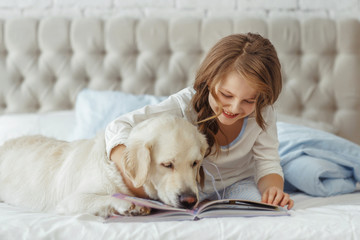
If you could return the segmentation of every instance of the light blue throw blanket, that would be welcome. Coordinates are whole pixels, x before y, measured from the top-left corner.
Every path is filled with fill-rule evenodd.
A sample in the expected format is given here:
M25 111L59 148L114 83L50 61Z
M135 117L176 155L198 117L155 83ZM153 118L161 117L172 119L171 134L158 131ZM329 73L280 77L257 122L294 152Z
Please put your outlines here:
M360 146L356 144L327 132L297 125L280 122L277 122L279 142L280 142L279 151L285 179L285 190L288 192L299 190L314 196L328 196L353 192L356 188L356 182L360 182Z

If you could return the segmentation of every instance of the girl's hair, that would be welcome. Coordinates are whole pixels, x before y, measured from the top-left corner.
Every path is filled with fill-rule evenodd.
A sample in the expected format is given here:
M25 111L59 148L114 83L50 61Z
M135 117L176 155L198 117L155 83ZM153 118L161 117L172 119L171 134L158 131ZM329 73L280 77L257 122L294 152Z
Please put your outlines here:
M208 101L209 91L221 107L221 105L216 97L215 88L216 84L227 74L233 71L237 72L239 76L249 81L249 85L257 90L258 94L256 100L256 105L254 114L258 125L264 130L266 124L261 114L262 109L266 106L274 104L280 94L282 86L281 67L275 48L270 41L258 34L250 33L245 34L234 34L223 38L212 47L198 69L195 80L194 87L196 92L192 100L192 106L198 114L197 118L199 130L206 135L209 146L206 156L210 154L212 146L216 143L216 149L215 153L218 153L219 147L216 141L215 136L219 130L215 115L210 106Z

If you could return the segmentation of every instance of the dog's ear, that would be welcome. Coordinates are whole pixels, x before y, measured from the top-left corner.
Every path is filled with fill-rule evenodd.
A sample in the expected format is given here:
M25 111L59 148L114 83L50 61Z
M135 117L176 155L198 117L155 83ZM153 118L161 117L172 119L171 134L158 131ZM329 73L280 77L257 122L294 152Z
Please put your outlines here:
M204 171L202 166L201 165L198 169L197 175L196 176L196 180L199 184L202 189L204 186Z
M142 186L145 182L147 178L148 173L150 169L151 157L151 144L141 141L137 141L131 143L126 150L126 156L123 163L124 174L132 181L133 185L137 188Z
M211 149L210 149L205 137L201 140L201 144L200 151L202 156L204 157L208 155L210 153Z
M200 165L198 169L198 170L197 174L196 179L202 189L204 187L204 183L205 177L203 167ZM209 154L210 149L205 137L203 137L201 141L201 149L200 147L201 154L204 158L207 154Z

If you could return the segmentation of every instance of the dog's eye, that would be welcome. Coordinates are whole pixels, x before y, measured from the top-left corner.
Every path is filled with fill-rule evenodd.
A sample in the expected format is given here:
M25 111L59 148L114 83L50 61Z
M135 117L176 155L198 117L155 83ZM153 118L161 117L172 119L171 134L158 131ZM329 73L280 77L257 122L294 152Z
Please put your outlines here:
M163 163L161 164L163 167L173 169L174 168L173 163L169 162L170 163Z
M196 162L195 160L192 165L192 167L196 167L198 164L197 160Z

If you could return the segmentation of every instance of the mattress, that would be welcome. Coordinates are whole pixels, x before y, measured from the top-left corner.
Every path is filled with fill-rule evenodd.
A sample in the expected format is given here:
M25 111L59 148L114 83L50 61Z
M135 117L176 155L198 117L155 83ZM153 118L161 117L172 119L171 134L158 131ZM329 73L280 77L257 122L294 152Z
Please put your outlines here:
M0 203L0 239L129 239L187 239L191 238L206 239L320 239L359 239L360 233L360 191L354 193L341 196L325 198L313 198L300 193L292 196L295 201L295 208L289 212L291 216L281 217L226 218L204 219L197 221L158 222L136 223L104 223L102 218L86 214L81 214L73 216L59 216L55 214L34 212Z
M0 202L0 239L142 239L217 239L347 239L360 239L360 186L357 184L357 190L352 193L326 197L313 197L300 192L290 194L295 202L294 208L289 211L290 216L242 218L215 218L192 221L153 222L139 223L104 223L104 219L87 214L80 214L72 216L63 216L52 213L35 212ZM78 124L75 111L60 111L51 113L35 114L17 114L0 116L0 144L10 138L27 134L40 134L64 140L71 140L75 138L73 134Z

